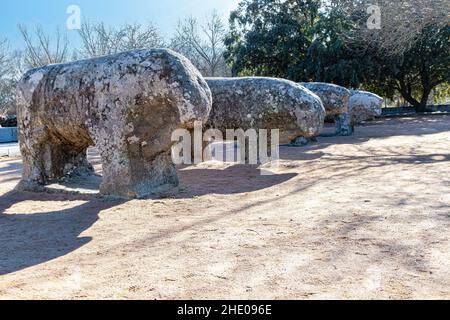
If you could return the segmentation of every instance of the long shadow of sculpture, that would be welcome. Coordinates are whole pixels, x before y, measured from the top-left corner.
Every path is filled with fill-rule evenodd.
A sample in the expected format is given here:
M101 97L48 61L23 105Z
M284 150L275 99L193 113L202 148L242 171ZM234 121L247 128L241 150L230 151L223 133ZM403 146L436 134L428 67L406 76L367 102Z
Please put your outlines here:
M79 236L85 231L89 229L98 219L99 212L123 204L125 200L112 199L91 194L61 193L32 193L13 191L0 197L0 275L4 275L50 261L77 250L93 240L91 237L85 237ZM268 188L285 182L293 178L295 174L262 175L259 169L255 166L241 165L243 166L233 166L224 170L208 169L197 169L181 172L181 182L180 189L173 191L172 196L179 199L189 199L193 197L209 194L230 194L251 192ZM13 211L20 211L20 204L27 201L32 202L55 202L62 201L67 202L76 201L82 204L61 210L48 211L37 213L17 213ZM94 181L100 182L98 175ZM73 183L68 184L73 188Z
M77 195L35 194L30 193L10 192L0 197L0 276L14 272L58 258L84 246L93 239L89 237L80 237L80 234L92 226L98 219L99 212L121 204L124 201L116 200L107 200L93 196ZM16 214L9 212L5 214L7 209L13 210L13 206L25 201L85 201L84 203L75 207L59 210L30 214Z
M181 170L180 177L181 182L180 186L179 193L174 195L175 198L191 198L195 196L199 196L211 194L232 194L252 192L269 188L283 183L295 177L296 173L270 174L262 174L262 171L255 165L233 165L223 170L211 169L201 169Z

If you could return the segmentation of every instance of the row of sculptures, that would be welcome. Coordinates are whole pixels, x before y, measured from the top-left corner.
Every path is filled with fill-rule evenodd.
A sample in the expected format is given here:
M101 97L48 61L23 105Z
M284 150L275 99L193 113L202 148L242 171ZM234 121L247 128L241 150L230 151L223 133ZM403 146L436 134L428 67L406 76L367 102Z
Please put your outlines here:
M72 171L80 169L93 170L87 159L87 148L96 146L100 154L103 170L103 177L100 189L101 194L130 198L144 197L178 185L177 172L171 158L172 132L178 128L192 129L195 122L201 121L205 127L222 130L259 128L280 130L280 143L287 143L320 135L326 116L335 118L337 135L351 135L353 126L359 122L380 115L383 98L367 92L353 91L332 84L316 83L297 83L282 79L257 77L235 78L204 78L188 59L177 53L166 49L136 50L98 58L48 66L28 71L18 85L17 105L20 148L23 158L23 178L16 189L28 191L44 191L46 184L56 181Z

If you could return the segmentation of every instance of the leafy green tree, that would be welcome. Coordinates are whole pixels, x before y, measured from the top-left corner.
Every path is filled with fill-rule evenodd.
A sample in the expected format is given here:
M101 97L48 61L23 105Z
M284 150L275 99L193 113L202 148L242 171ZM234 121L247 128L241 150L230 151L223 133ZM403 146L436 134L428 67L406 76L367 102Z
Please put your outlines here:
M399 56L386 56L379 60L378 63L381 72L373 77L373 81L367 81L375 90L392 93L396 89L408 103L415 107L416 111L421 112L426 111L428 99L430 95L435 88L442 84L450 83L450 26L440 27L442 26L431 25L423 29L417 40L412 47Z
M359 52L349 50L346 45L349 33L356 28L359 16L349 15L343 6L337 6L332 2L313 0L243 0L237 10L232 13L230 19L231 31L226 40L227 50L226 57L231 64L234 75L248 75L271 76L285 78L295 81L320 81L334 83L350 87L358 87L361 83L365 83L370 73L367 69L374 69L371 56L366 53L367 49Z
M239 4L238 9L231 14L230 21L230 33L225 42L227 49L226 57L232 64L232 72L236 75L249 74L280 77L296 80L303 80L302 67L314 36L314 27L319 18L320 0L244 0Z
M350 50L347 45L349 33L355 28L356 23L347 13L342 7L329 3L322 9L319 21L314 25L314 39L309 48L304 62L299 66L303 69L304 81L317 81L333 83L348 87L355 88L366 82L369 76L375 68L372 60L372 56L367 54L368 48L356 50Z
M255 75L280 77L298 81L318 81L329 82L353 88L364 87L387 97L392 97L398 93L418 111L424 111L430 94L436 86L449 82L449 46L448 3L440 0L432 1L428 0L406 1L401 3L391 0L382 0L380 4L385 15L381 29L371 29L366 26L372 14L368 8L370 1L360 0L317 1L311 0L243 0L230 17L231 31L226 40L227 50L227 58L235 75ZM440 7L435 9L437 3Z
M438 103L439 104L444 103L448 103L450 100L450 82L446 82L436 87L433 91L433 97L434 103Z

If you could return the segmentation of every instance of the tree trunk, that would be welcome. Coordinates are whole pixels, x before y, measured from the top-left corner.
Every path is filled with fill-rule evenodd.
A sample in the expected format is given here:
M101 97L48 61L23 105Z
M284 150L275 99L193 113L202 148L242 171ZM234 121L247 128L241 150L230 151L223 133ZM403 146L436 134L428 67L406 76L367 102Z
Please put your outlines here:
M423 92L422 97L420 101L417 105L414 106L417 113L422 113L427 111L427 104L429 96L431 92L431 89L425 88Z
M400 88L397 88L401 94L404 99L414 107L416 112L418 113L422 113L427 111L427 104L428 98L432 90L428 88L424 88L420 101L416 100L412 95L411 89L406 85L404 78L399 78L400 84Z
M422 113L427 111L427 104L425 100L425 102L421 101L421 102L414 105L415 111L418 113Z

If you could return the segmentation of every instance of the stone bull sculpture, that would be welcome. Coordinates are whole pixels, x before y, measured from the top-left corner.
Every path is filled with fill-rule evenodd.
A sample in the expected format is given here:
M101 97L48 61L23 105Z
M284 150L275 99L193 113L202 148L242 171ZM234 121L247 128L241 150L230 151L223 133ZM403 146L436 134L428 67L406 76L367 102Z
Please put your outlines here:
M365 91L356 90L352 90L349 103L349 109L351 120L352 125L355 125L365 121L371 120L382 115L383 98L373 93Z
M341 136L349 136L353 134L353 127L351 124L349 110L349 102L351 94L350 90L340 86L327 83L312 82L308 83L300 83L321 98L325 108L327 118L334 119L336 130L336 135Z
M142 197L178 184L177 174L171 158L171 133L178 128L192 128L195 121L206 121L211 108L211 92L198 71L186 58L170 50L155 49L151 50L137 50L99 58L43 67L27 72L18 85L18 119L20 147L23 158L23 178L17 188L21 190L38 191L46 184L57 180L77 168L90 168L85 155L87 148L94 145L98 148L103 166L103 179L99 190L102 194L131 198Z
M206 124L206 128L218 129L223 131L227 129L241 129L245 130L252 129L280 129L280 143L289 143L299 138L311 138L317 136L323 127L325 112L322 102L317 96L304 87L296 83L282 79L258 77L245 77L241 78L205 78L211 90L213 99L213 105L209 119Z

